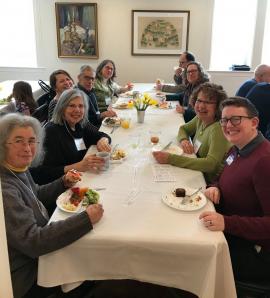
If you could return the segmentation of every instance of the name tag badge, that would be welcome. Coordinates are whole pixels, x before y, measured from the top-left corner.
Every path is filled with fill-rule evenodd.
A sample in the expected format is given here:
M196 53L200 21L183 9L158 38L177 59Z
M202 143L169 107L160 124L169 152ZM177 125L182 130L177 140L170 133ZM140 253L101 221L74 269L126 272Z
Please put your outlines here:
M226 163L229 165L231 165L234 160L234 157L231 153L231 156L230 154L226 160Z
M202 143L198 140L196 139L193 145L195 154L197 154L197 152L198 152L200 147Z
M74 140L75 144L78 151L85 150L86 148L83 138L77 138L75 139Z
M105 100L107 106L111 104L111 98L110 97L106 97Z

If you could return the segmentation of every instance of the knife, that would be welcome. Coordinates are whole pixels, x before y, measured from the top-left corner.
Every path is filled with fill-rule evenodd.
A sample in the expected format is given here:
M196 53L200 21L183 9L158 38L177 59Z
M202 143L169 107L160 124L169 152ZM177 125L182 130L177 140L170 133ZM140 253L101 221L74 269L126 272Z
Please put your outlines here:
M111 155L115 152L116 148L120 145L119 144L115 144L112 149L111 151Z
M169 148L172 143L172 141L170 141L166 146L161 149L161 151L163 151Z

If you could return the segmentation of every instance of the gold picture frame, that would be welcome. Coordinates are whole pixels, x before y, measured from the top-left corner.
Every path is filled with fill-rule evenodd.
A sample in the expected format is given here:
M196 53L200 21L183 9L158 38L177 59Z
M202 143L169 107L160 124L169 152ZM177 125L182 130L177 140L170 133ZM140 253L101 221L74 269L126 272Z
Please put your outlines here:
M63 58L81 58L98 59L98 37L97 14L97 4L93 3L59 2L60 3L55 3L56 19L57 42L58 50L58 57Z
M155 10L132 10L132 55L171 55L175 56L184 51L188 50L189 27L190 17L190 11Z

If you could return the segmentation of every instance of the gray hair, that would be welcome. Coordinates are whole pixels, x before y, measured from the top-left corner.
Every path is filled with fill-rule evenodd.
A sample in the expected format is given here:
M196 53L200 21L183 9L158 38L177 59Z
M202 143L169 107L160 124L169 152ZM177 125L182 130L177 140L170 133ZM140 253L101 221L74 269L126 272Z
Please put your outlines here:
M85 70L86 71L91 71L95 73L96 72L94 68L93 68L89 65L83 65L80 67L80 71L79 76L83 74Z
M83 118L80 122L81 126L84 127L88 122L88 108L89 108L87 95L82 91L77 88L73 88L75 89L69 89L64 91L59 98L56 105L53 113L52 120L53 123L63 125L64 123L64 113L71 100L72 100L77 97L78 97L82 98L84 106L84 114Z
M36 119L30 116L23 115L18 113L10 113L0 118L0 162L2 165L6 158L7 148L6 143L12 131L16 128L27 127L31 127L35 133L38 144L37 143L36 154L31 164L36 166L41 161L44 155L43 146L44 135L44 131L41 126L40 122Z

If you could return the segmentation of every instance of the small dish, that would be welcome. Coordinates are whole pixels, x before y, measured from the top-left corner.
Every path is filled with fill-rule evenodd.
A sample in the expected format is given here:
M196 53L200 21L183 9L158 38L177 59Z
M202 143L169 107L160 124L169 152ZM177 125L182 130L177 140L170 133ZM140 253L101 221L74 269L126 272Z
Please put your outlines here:
M162 197L162 201L168 206L174 209L180 210L183 211L194 211L198 210L202 208L206 205L207 201L206 197L205 196L202 192L199 192L193 196L189 197L186 203L182 205L181 201L186 199L186 197L176 197L173 193L173 188L172 191L163 195ZM185 188L186 190L187 196L188 196L193 193L196 189L189 188Z

